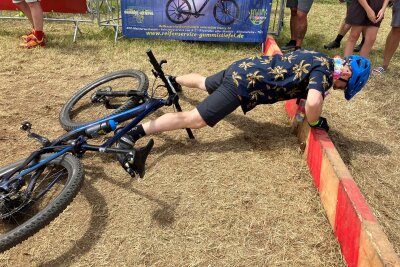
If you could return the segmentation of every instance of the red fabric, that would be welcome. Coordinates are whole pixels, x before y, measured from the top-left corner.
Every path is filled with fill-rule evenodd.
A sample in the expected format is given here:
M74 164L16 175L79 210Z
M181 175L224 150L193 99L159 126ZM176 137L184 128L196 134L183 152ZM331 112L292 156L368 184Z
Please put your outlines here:
M49 12L72 13L86 13L87 9L86 0L71 0L63 1L55 0L57 1L51 0L41 0L41 4L44 12ZM0 10L18 10L16 5L12 3L12 0L0 0Z

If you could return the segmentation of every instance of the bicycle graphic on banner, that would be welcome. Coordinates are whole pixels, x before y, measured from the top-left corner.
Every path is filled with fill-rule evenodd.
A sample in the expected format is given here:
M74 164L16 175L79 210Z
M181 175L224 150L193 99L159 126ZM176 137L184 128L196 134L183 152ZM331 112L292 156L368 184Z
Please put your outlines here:
M201 16L205 16L205 13L201 13L210 1L211 0L205 0L199 9L197 9L196 2L192 0L193 10L191 5L188 0L169 0L166 5L166 14L168 19L172 22L176 24L182 24L188 21L191 16L197 18ZM213 8L213 15L215 19L219 24L227 26L233 24L239 17L240 13L238 3L234 0L217 0Z

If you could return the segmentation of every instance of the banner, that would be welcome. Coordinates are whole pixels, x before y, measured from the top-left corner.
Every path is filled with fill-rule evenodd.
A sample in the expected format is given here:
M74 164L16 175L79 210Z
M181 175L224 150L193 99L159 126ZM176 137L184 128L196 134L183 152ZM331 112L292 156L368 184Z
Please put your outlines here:
M124 36L130 38L151 38L206 41L253 42L261 43L265 41L268 30L272 0L121 0L122 26L122 31Z

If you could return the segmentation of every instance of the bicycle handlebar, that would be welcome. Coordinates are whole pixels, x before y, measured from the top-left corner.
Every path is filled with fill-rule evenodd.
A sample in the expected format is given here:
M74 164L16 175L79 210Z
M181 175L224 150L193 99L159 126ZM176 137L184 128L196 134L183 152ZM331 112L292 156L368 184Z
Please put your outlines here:
M151 49L147 49L146 54L148 55L150 62L154 68L153 72L157 78L159 76L165 85L170 96L174 94L173 101L177 111L181 113L182 110L179 104L179 97L176 92L175 88L173 88L171 84L167 79L162 69L162 64L167 63L167 61L163 59L159 63L156 59ZM194 139L194 136L190 128L186 128L186 130L190 139Z

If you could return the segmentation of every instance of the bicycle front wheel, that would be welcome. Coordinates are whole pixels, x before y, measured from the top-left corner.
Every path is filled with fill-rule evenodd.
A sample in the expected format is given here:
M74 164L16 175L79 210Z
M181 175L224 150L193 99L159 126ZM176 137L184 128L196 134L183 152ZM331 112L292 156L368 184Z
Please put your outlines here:
M234 23L239 17L239 7L235 0L219 0L215 5L213 10L213 14L215 19L219 24L224 25L230 25Z
M59 116L59 120L63 128L68 131L72 130L86 124L120 113L143 103L145 99L144 96L138 96L135 92L142 94L147 91L149 84L148 77L143 72L136 70L124 70L108 74L98 79L87 85L75 94L65 103L60 112Z
M169 0L166 5L166 15L168 19L172 22L176 24L181 24L186 22L190 17L191 7L188 1L186 0Z
M77 194L82 186L83 178L83 169L78 159L74 155L66 154L49 162L44 169L39 171L30 173L23 176L25 183L19 190L10 190L10 192L0 192L0 252L3 252L20 243L37 232L48 224L54 219L67 207ZM4 167L0 169L0 180L13 170L17 166L23 162L23 160ZM36 184L29 195L27 185L31 179L36 179ZM43 154L40 159L43 160L52 155L50 154Z

